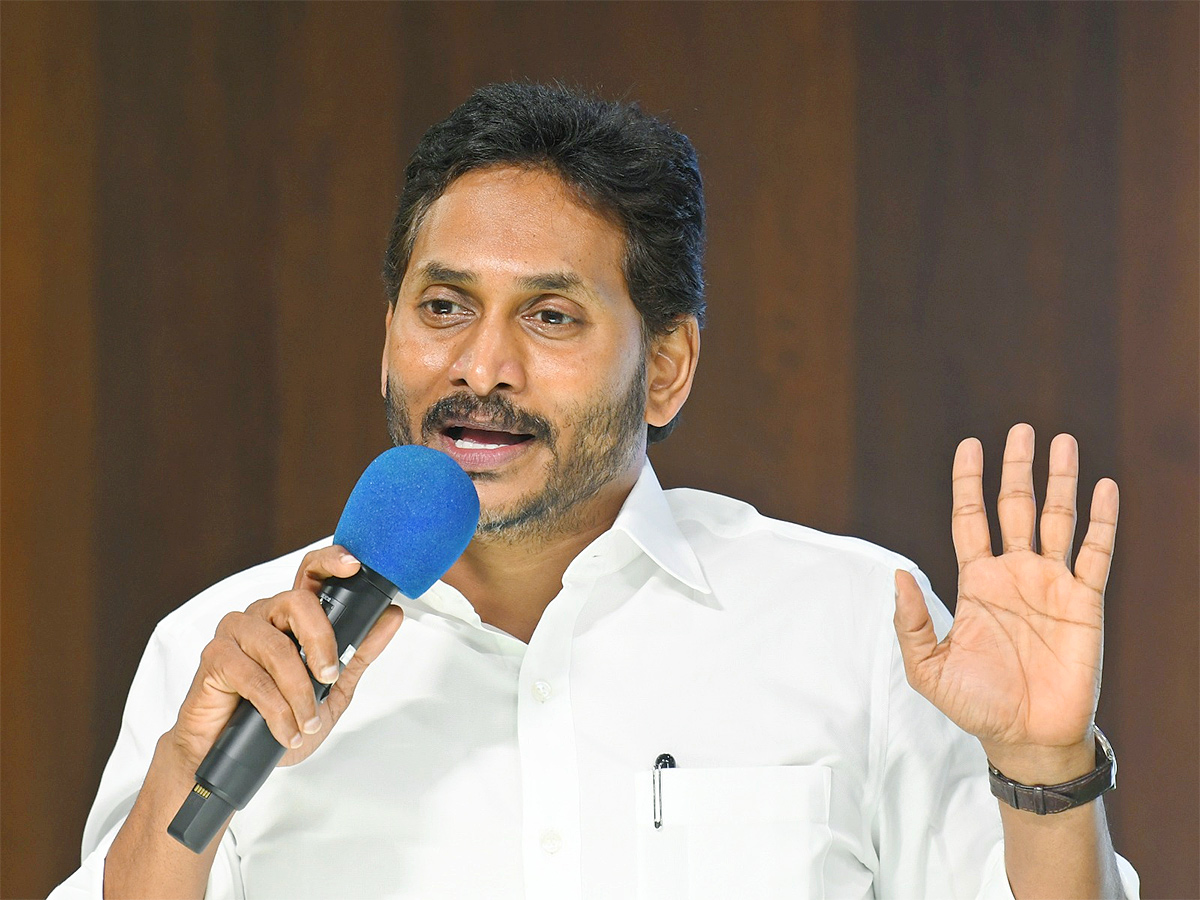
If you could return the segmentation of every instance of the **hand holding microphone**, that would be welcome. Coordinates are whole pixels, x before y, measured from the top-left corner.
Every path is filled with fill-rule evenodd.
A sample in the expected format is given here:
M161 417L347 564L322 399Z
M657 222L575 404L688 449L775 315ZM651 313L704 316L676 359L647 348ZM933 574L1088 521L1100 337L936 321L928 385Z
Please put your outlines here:
M359 676L393 636L403 614L390 604L398 595L420 596L453 564L470 540L478 518L478 499L470 479L449 457L427 448L411 446L391 449L370 465L352 492L335 534L335 546L307 555L292 590L252 605L246 612L227 615L202 656L201 665L172 734L185 760L204 755L196 768L196 784L167 830L193 852L201 853L235 809L243 808L279 761L297 762L313 752L349 703Z

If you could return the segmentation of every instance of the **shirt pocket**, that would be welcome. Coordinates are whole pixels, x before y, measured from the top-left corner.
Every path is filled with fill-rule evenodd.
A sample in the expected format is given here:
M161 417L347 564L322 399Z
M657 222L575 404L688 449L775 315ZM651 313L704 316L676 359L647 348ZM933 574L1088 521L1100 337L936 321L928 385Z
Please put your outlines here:
M654 828L653 778L648 770L635 774L639 900L727 900L734 897L775 898L823 898L823 863L832 838L828 824L831 770L823 766L775 766L767 767L690 769L661 769L661 828Z

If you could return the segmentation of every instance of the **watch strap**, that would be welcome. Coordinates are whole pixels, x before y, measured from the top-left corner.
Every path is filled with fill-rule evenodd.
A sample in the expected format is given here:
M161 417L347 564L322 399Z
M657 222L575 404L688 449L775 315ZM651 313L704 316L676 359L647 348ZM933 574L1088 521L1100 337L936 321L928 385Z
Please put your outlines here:
M1013 781L1002 774L989 761L989 779L992 794L1015 809L1032 812L1039 815L1058 813L1089 803L1116 786L1116 759L1110 743L1097 726L1093 726L1096 742L1096 766L1090 773L1068 782L1052 785L1028 785Z

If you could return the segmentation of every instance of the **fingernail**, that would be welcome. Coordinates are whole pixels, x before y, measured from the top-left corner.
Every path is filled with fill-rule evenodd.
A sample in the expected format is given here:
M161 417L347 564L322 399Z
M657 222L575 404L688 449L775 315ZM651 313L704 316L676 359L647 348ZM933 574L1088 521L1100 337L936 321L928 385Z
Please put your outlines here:
M317 733L321 727L321 721L319 717L314 716L304 724L303 729L304 733L311 735Z
M296 749L302 745L303 741L303 737L300 733L296 733L291 739L289 743L291 748Z
M339 667L334 663L322 669L319 675L320 680L328 684L334 683L337 679L340 673Z
M343 552L340 558L342 563L349 565L357 564L359 562L355 556L347 552Z

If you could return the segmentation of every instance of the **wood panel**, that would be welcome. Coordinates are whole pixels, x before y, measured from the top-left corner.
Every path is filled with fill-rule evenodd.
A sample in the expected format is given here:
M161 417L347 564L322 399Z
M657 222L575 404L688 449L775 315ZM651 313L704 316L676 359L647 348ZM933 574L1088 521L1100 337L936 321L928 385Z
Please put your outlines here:
M0 242L3 246L0 294L3 298L2 383L3 605L2 703L0 857L5 897L40 894L77 864L80 829L97 781L90 760L92 708L105 689L94 668L96 621L104 612L93 603L95 583L103 571L94 560L95 446L100 427L96 405L93 274L97 250L97 219L92 197L97 141L92 7L27 4L6 6L0 39L0 110L4 135L0 147Z
M677 433L652 454L665 483L697 486L741 497L768 514L840 532L850 528L851 466L853 461L855 56L852 6L768 5L751 18L737 5L710 12L705 26L710 46L724 46L725 54L679 70L707 72L703 119L689 133L699 146L709 205L708 293L710 306L696 386ZM732 84L738 84L738 102L729 102ZM686 79L675 96L688 96Z
M949 537L949 468L957 441L974 434L984 442L986 495L994 499L1005 435L1011 424L1028 420L1038 432L1038 482L1044 485L1046 449L1053 433L1070 430L1079 440L1087 482L1115 472L1115 202L1108 187L1115 183L1117 118L1115 7L1075 5L888 5L871 6L859 19L858 216L856 532L917 558L951 605L957 570Z
M386 236L402 182L403 148L415 145L419 123L402 114L412 88L405 66L410 32L400 23L400 6L382 6L348 15L348 7L336 3L298 6L277 25L280 52L272 70L270 122L276 140L263 156L270 175L274 235L268 253L274 310L273 335L278 418L272 543L276 553L300 546L332 531L348 492L367 463L388 446L379 393L379 363L386 303L379 273Z
M267 160L271 151L270 94L265 88L273 63L272 29L253 5L97 6L98 93L97 205L100 223L95 283L100 313L96 317L97 367L97 517L93 524L97 556L107 574L95 587L94 602L107 613L98 624L96 666L114 688L100 696L95 708L93 770L103 761L115 738L124 692L155 621L209 583L270 553L278 416L273 337L275 302L263 248L275 223Z
M1117 804L1123 848L1144 870L1143 897L1200 897L1200 806L1200 762L1193 738L1200 730L1197 686L1200 682L1200 630L1197 626L1198 570L1200 473L1197 336L1200 332L1200 222L1198 165L1200 86L1200 5L1176 3L1120 8L1121 112L1117 266L1118 359L1121 375L1118 396L1119 468L1121 472L1121 540L1110 594L1105 688L1115 737L1124 751Z

